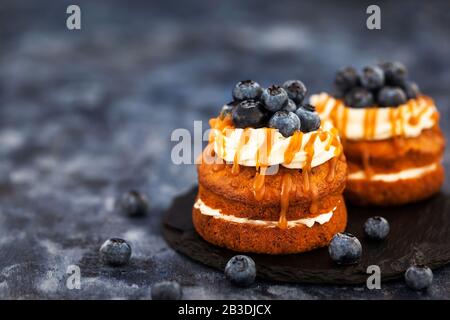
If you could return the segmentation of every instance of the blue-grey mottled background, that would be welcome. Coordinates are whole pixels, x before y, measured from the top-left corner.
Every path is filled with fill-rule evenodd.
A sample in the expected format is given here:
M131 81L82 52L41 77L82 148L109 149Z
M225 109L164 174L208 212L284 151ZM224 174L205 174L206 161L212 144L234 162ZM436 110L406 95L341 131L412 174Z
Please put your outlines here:
M220 273L194 263L171 250L160 236L160 216L174 196L189 189L196 181L194 166L172 166L170 158L170 134L174 128L192 128L194 120L206 120L217 113L220 106L230 98L230 91L236 80L252 78L265 85L291 78L300 78L307 84L310 92L329 89L334 71L345 64L360 66L383 59L399 59L409 66L411 77L418 81L424 91L434 97L441 110L443 126L449 137L450 29L450 7L446 1L375 1L382 7L382 31L368 31L365 27L367 1L159 1L29 1L3 0L0 6L0 297L8 299L26 298L149 298L151 284L163 279L177 279L184 287L185 298L275 299L368 298L450 298L450 267L436 271L434 285L427 294L410 292L401 281L382 285L384 290L370 291L362 287L344 287L278 284L259 281L249 289L237 289L231 286ZM97 252L101 242L112 236L123 237L131 242L134 251L131 266L119 269L106 268L99 262ZM114 211L114 197L131 188L136 188L148 194L152 210L146 219L128 219ZM65 26L67 4L80 4L82 11L82 31L68 31ZM69 291L65 286L67 265L80 265L82 273L82 289ZM447 151L446 164L450 162L450 155Z

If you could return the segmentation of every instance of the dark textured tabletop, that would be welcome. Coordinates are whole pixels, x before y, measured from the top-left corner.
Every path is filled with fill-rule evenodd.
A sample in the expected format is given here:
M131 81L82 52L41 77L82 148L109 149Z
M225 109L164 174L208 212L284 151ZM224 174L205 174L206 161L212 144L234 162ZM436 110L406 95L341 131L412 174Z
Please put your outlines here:
M450 6L443 1L378 1L382 11L382 30L369 31L365 27L367 1L361 1L233 1L133 1L14 1L2 1L0 8L0 299L53 298L149 298L152 284L161 280L176 280L183 284L184 298L273 299L332 299L450 298L450 266L435 271L434 284L426 294L409 291L402 280L383 284L381 290L369 290L364 286L352 287L284 284L258 281L249 289L238 289L230 285L221 273L193 262L170 249L161 237L161 215L175 196L188 190L197 181L194 165L174 165L171 161L171 132L177 128L192 130L194 120L208 120L230 96L230 90L237 80L251 78L267 85L291 78L301 78L312 93L329 89L335 69L350 63L359 67L381 60L401 60L409 67L411 77L417 81L424 92L432 96L440 109L442 126L450 137L449 85L450 81ZM99 260L98 250L103 241L112 236L126 238L134 248L130 265L120 268L105 267ZM139 189L150 197L151 209L146 218L130 219L113 209L116 197L129 189ZM66 27L66 6L79 3L82 11L82 30L69 32ZM78 265L81 271L81 290L69 290L66 285L68 265ZM445 162L449 169L450 155L447 150Z

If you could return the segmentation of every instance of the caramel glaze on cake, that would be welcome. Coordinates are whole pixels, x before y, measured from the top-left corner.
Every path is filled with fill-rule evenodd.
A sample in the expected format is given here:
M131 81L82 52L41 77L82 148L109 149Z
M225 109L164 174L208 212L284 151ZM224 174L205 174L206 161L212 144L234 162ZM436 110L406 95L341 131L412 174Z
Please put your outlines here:
M389 108L390 138L374 140L378 108L368 108L364 110L363 137L355 140L349 138L348 125L353 120L349 114L350 108L343 106L343 101L322 94L314 98L319 113L327 112L327 118L331 119L338 129L347 159L349 172L345 195L351 202L362 205L399 205L418 201L428 198L439 191L444 181L444 170L441 163L445 147L445 140L438 124L439 115L431 98L424 96L409 100L402 108ZM419 124L426 115L433 125L423 129L417 136L406 136L405 124L414 126Z
M310 136L310 141L304 147L308 155L305 167L301 169L290 169L280 166L276 174L269 175L267 161L270 154L271 138L274 129L265 128L267 141L261 148L266 148L266 152L257 151L257 160L256 167L239 165L239 147L235 154L233 163L226 164L222 161L209 162L204 160L198 165L199 191L193 210L193 222L198 233L207 241L236 251L272 254L283 254L304 252L319 247L326 246L334 234L345 229L347 218L345 205L342 195L345 186L347 167L337 133L331 136L319 131ZM311 167L315 139L329 139L329 144L336 147L335 156L319 166ZM284 155L285 162L289 163L302 144L303 133L295 132ZM222 130L231 125L229 120L214 119L211 126ZM216 156L211 144L204 150L202 160L206 156ZM244 145L248 142L243 133L239 146ZM209 212L202 212L201 208L208 208ZM219 138L219 144L225 143Z

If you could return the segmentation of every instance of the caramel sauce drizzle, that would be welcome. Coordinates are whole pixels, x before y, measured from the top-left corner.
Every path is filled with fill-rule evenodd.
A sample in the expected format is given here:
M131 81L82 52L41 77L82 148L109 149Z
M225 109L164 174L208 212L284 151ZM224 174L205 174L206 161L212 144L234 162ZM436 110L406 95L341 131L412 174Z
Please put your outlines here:
M218 142L218 146L223 152L225 155L225 140L224 131L229 128L234 128L231 116L228 116L222 119L220 117L209 119L209 123L212 130L209 136L209 142L212 147L215 140L216 135L220 135ZM210 154L215 157L212 169L215 172L219 171L225 168L226 165L223 159L217 157L217 155Z
M264 133L265 131L265 137L264 141L259 147L257 150L256 155L256 167L257 171L261 166L267 167L272 145L273 137L273 133L275 129L269 128L265 128Z
M343 111L342 124L341 129L340 129L342 137L346 137L348 122L348 117L349 109L344 105L341 103L342 108L343 106Z
M373 108L367 108L369 109L365 109L364 128L364 138L366 139L373 138L375 134L376 125L376 121L377 109Z
M237 148L234 156L233 165L231 171L233 175L238 175L240 171L240 166L239 164L241 151L244 146L248 143L250 137L249 130L247 127L246 129L244 129L239 139Z
M319 133L315 132L311 136L304 149L306 153L306 160L304 166L302 170L303 180L303 188L305 193L310 191L311 187L310 179L310 175L311 165L314 154L314 144L318 134Z
M280 215L278 223L279 228L284 229L286 229L288 225L287 221L287 217L286 217L289 206L290 193L292 188L292 179L290 174L288 173L287 173L283 175L282 180L281 187L281 191L280 198L281 196L280 205L281 209L280 211Z
M371 169L370 162L370 156L367 150L365 150L362 155L362 160L364 172L367 178L370 179L370 178L373 174L372 167Z
M396 122L397 124L397 109L391 108L389 112L389 118L391 126L391 135L394 137L396 137L397 133L396 126L397 128Z
M264 198L265 190L265 170L267 169L272 145L273 135L274 129L269 128L265 128L265 137L264 141L261 145L257 150L256 155L256 169L257 171L254 179L253 186L255 199L259 201Z
M324 99L320 101L315 105L316 107L316 109L318 113L322 113L324 111L325 107L327 104L330 98L331 97L327 95Z
M259 173L257 171L253 182L253 186L254 196L257 201L259 201L263 199L265 192L265 173L264 175L265 168L261 168Z
M326 178L326 182L330 183L334 180L336 171L336 167L338 158L335 156L330 160L328 166L329 164L329 170Z
M415 114L412 114L414 115L410 117L409 122L410 125L414 125L414 126L418 124L425 113L428 111L429 107L427 104L423 104L422 108ZM424 102L424 99L420 99L418 105L414 100L410 100L410 103L415 105L413 106L420 105L421 102Z
M284 154L284 162L288 164L290 164L292 161L295 155L301 148L303 140L303 132L299 131L296 131L291 138L288 146Z

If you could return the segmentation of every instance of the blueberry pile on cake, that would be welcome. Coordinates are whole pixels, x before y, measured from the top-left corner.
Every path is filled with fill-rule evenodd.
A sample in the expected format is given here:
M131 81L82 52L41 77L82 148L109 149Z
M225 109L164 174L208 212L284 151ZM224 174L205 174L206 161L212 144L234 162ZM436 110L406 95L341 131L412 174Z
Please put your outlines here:
M337 71L334 83L335 90L333 94L322 93L311 97L310 101L316 106L321 118L331 120L339 132L348 164L349 174L345 193L349 200L358 204L391 205L398 205L418 201L429 197L439 191L443 183L444 171L442 164L445 142L439 126L439 114L433 99L421 93L417 84L409 80L406 67L398 62L389 62L366 67L360 72L350 66Z
M198 167L199 191L193 210L193 223L198 233L208 242L237 251L273 254L297 253L328 245L333 235L346 229L347 216L343 195L347 173L347 167L338 133L330 121L321 121L314 107L304 102L307 91L305 85L299 80L286 81L283 85L273 85L263 89L255 80L240 81L232 91L233 101L225 105L217 117L210 120L211 130L209 143L203 152Z

